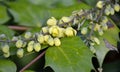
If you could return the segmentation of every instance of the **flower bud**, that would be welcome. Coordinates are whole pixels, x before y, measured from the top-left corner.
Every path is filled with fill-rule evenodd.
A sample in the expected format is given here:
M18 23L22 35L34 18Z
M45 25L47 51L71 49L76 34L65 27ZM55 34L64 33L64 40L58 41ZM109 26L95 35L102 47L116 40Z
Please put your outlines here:
M73 36L77 34L76 30L75 30L71 27L67 27L65 30L65 35L69 37Z
M6 44L2 46L2 52L4 53L8 53L9 51L9 46L10 45Z
M96 37L94 37L94 39L95 43L99 45L100 43L99 39Z
M32 52L33 51L34 41L30 41L28 44L27 49L28 52Z
M107 24L102 23L104 24L102 24L102 28L105 32L108 28Z
M27 39L28 39L32 36L31 32L26 32L24 36L26 40Z
M53 17L52 16L49 20L48 18L47 24L48 26L52 26L57 24L57 20Z
M34 43L34 41L30 41L28 44L28 46L35 44Z
M22 58L24 54L24 50L21 48L20 47L17 51L17 53L16 53L19 58Z
M53 37L57 37L59 34L59 27L57 26L53 26L49 28L49 33L52 34Z
M108 21L107 17L105 16L103 16L102 19L102 23L107 23Z
M18 40L16 43L16 47L19 48L21 48L23 44L23 41L22 40Z
M33 45L31 45L27 47L27 52L32 52L33 50Z
M77 34L77 32L74 28L73 30L74 36L78 35Z
M43 26L42 31L44 34L47 33L48 33L48 27L44 27Z
M0 39L6 39L6 35L4 34L0 34Z
M111 15L109 14L113 13L113 9L110 4L108 5L106 5L105 14L107 15Z
M97 24L96 24L94 28L94 31L98 31L100 29L101 25Z
M106 15L110 15L110 11L106 8L104 12Z
M62 17L59 23L60 24L69 22L71 19L70 17L64 17L66 16Z
M56 46L60 46L61 44L61 42L59 38L54 38L55 47Z
M53 46L54 44L54 39L51 37L50 37L47 42L50 46Z
M103 30L101 29L99 29L98 32L101 37L103 34Z
M65 36L64 31L66 30L63 28L59 28L59 33L58 37L60 38Z
M111 15L114 15L115 12L113 8L110 8L110 11Z
M81 31L81 34L85 35L86 33L87 35L87 29L88 31L87 27L83 27Z
M45 35L44 37L44 41L47 42L50 36L51 35Z
M40 33L37 37L38 42L42 44L44 43L44 36L41 34Z
M94 47L92 46L90 46L90 51L91 49L92 53L96 53L96 51Z
M114 10L117 12L119 12L120 8L119 4L116 3L114 6Z
M37 53L38 52L41 50L41 46L40 43L34 43L34 49Z
M12 39L12 41L17 41L18 39L18 37L14 36Z
M6 52L8 53L4 53L3 55L6 59L7 58L10 56L10 52Z
M102 7L103 9L104 1L98 1L96 5L97 7L101 9Z

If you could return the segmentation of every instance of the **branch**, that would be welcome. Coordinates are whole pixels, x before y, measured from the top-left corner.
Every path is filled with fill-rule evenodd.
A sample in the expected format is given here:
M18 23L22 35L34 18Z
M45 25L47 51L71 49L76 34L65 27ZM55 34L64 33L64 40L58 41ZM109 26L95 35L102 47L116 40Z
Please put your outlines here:
M20 26L8 26L8 28L15 30L17 30L24 31L30 29L28 27Z
M28 68L38 60L45 54L46 50L44 51L40 54L34 59L24 67L18 72L22 72Z

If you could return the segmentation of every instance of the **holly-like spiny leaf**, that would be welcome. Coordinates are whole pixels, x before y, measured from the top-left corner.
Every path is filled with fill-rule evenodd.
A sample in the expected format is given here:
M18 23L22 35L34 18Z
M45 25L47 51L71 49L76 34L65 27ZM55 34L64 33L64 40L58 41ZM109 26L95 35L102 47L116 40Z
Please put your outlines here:
M111 48L111 46L113 51L113 48L117 48L117 41L119 40L119 36L118 35L119 31L120 31L114 23L110 20L109 22L110 24L108 24L108 28L109 27L107 31L104 32L103 36L99 37L100 41L100 45L96 45L95 47L96 51L96 55L100 66L101 68L105 57L109 50L110 52ZM111 24L112 26L109 25ZM118 49L114 49L115 50L116 50ZM108 42L108 43L105 43L107 42ZM108 44L109 43L109 47Z
M66 38L62 38L61 40L62 44L60 47L49 47L47 51L46 52L46 66L50 66L55 72L91 72L89 71L93 68L91 59L93 55L92 55L91 51L90 51L79 37L70 37Z

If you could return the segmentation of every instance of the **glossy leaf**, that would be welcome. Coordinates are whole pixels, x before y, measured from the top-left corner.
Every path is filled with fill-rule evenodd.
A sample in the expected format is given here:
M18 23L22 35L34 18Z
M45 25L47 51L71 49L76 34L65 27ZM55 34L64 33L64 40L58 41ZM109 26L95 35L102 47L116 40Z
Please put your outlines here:
M0 5L0 24L3 24L9 20L9 18L7 14L6 8L5 7Z
M11 12L15 19L15 22L19 22L20 25L28 26L37 27L41 27L41 23L40 18L43 13L44 16L44 11L42 10L41 12L41 9L38 13L38 11L35 11L39 9L38 6L36 10L36 7L26 3L17 2L19 3L10 3L11 10L10 8L9 11Z
M11 38L14 34L15 32L7 27L3 25L0 25L0 34L4 34L9 38Z
M71 15L72 11L81 9L82 8L87 9L85 8L89 9L90 7L82 3L76 3L75 5L68 7L70 8L66 7L54 8L45 8L42 6L32 4L28 2L21 2L17 1L19 2L14 2L8 3L10 7L9 11L11 12L14 17L15 21L16 22L17 22L21 25L28 26L37 27L41 27L41 25L46 24L46 21L49 17L54 16L57 18L59 18L63 16L67 16Z
M85 46L82 40L78 37L70 37L68 38L63 38L61 39L62 43L63 44L59 47L54 47L56 46L52 47L49 47L47 51L46 52L46 66L50 66L55 72L91 72L89 71L93 68L92 66L91 57L93 56L89 49Z
M119 39L119 38L118 34L120 30L119 30L115 24L111 21L110 20L110 25L111 23L112 27L108 27L110 28L106 31L105 31L103 36L99 37L101 42L100 41L100 45L95 46L96 50L96 55L98 59L100 67L102 67L103 62L106 55L110 49L111 48L106 47L106 43L105 43L104 39L108 41L110 44L110 45L114 46L114 48L116 47L117 48L117 42ZM115 49L115 50L116 50L116 49Z
M16 66L12 61L8 60L0 60L0 72L9 72L7 71L12 72L16 72L17 69Z

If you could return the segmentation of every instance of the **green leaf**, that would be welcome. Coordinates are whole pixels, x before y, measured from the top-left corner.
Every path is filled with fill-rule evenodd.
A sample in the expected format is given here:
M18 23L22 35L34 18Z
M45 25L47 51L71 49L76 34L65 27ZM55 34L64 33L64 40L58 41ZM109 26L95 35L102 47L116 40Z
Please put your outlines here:
M12 61L8 60L0 60L0 72L9 72L7 71L12 72L16 72L17 69L16 66Z
M0 24L4 24L6 22L10 19L7 14L6 8L5 7L0 5Z
M46 52L46 66L50 66L55 72L91 72L89 71L93 68L91 60L92 56L93 56L91 52L86 46L83 42L79 37L69 37L67 38L63 38L61 39L62 45L59 47L49 47L47 51Z
M9 11L11 12L14 17L15 21L16 22L17 22L21 25L28 26L37 27L41 27L41 25L46 24L46 21L49 17L54 16L57 18L59 18L63 16L67 16L71 15L72 11L82 9L82 8L87 9L85 8L89 9L91 7L89 6L88 6L82 3L76 3L76 4L69 7L70 8L66 7L54 8L45 8L41 6L37 5L31 4L28 2L21 2L17 1L19 2L14 2L8 3L10 7Z
M34 72L36 71L30 70L26 70L23 72Z
M15 19L15 22L19 22L20 25L28 26L37 27L41 27L41 16L44 15L44 11L42 10L41 12L40 8L34 6L26 3L17 2L19 3L11 3L9 4L11 8L8 10L11 12ZM40 11L37 11L38 10Z
M7 27L3 25L0 25L0 34L5 34L8 38L12 38L12 36L13 36L15 32Z
M86 3L87 3L87 4L92 6L95 7L98 0L81 0Z
M47 2L44 0L37 0L35 1L31 0L27 0L33 4L38 5L44 6L50 8L56 7L59 6L65 6L63 7L68 6L70 6L76 4L74 3L78 1L74 0L47 0Z
M99 37L100 41L100 45L96 45L95 47L96 51L96 55L99 62L100 67L102 67L103 62L106 55L110 49L111 48L107 48L105 42L104 43L103 39L106 39L110 44L111 45L117 48L117 42L119 39L119 38L118 34L120 30L119 30L115 24L111 21L110 22L111 25L109 25L113 27L111 27L106 31L105 31L103 36Z
M76 3L75 5L68 7L64 7L51 9L48 10L50 16L53 16L57 18L61 18L63 16L70 16L72 12L77 10L84 9L90 9L91 7L81 2L82 3Z

